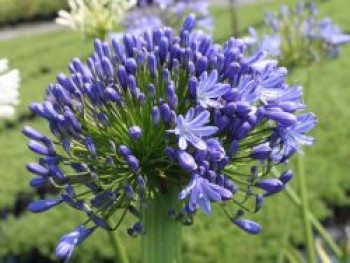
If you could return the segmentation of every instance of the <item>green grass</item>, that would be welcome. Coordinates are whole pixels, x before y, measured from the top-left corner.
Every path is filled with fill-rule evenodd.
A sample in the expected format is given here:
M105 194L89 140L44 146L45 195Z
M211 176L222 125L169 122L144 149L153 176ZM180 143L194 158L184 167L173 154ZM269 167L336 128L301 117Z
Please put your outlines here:
M349 70L350 66L350 46L343 48L339 59L326 61L308 68L301 68L293 71L289 81L305 84L309 75L312 79L311 84L306 90L310 109L316 113L319 119L318 127L313 134L316 139L315 145L306 151L307 182L309 186L310 206L313 212L320 218L330 216L327 204L348 205L350 200L346 193L350 188L350 177L347 170L350 157L349 143L350 131L350 112L349 108L350 94ZM252 216L263 226L263 233L259 236L250 236L240 231L229 222L222 213L216 211L209 217L199 213L195 225L184 229L184 262L198 263L262 262L274 262L280 249L280 244L286 222L291 218L292 240L296 245L302 241L302 228L298 213L292 204L283 193L267 201L259 215ZM73 57L87 58L92 49L92 44L83 41L73 33L63 31L38 36L18 38L0 43L0 57L8 57L12 66L20 69L22 76L21 99L22 103L18 108L18 115L28 113L28 104L32 101L39 101L43 99L45 89L48 83L55 81L56 72L66 71L69 60ZM43 215L35 215L27 213L16 219L11 217L4 221L0 221L0 257L5 254L24 255L36 246L43 254L52 256L55 244L59 236L72 228L80 222L81 214L63 207ZM20 131L22 125L29 124L43 131L47 130L46 123L42 120L37 119L27 123L22 123L5 132L0 131L0 206L12 209L17 193L31 193L28 183L30 176L24 167L25 163L35 160L26 148L26 140ZM101 232L89 240L76 251L75 262L95 262L94 257L110 258L112 254L105 235ZM245 33L248 26L261 20L263 16L262 11L267 8L277 9L281 1L271 1L266 3L247 6L239 9L240 31ZM350 31L350 21L348 15L348 0L333 0L319 5L321 15L327 14L344 27L345 31ZM230 35L229 10L216 8L213 12L216 18L215 38L221 41ZM121 233L133 262L139 262L139 240L127 238L124 231ZM283 2L293 3L293 0Z

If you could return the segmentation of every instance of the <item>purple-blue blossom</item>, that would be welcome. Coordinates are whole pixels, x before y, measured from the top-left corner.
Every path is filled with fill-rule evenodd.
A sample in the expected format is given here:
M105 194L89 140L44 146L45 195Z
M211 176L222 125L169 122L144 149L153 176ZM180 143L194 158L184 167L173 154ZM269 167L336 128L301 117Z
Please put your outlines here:
M168 131L178 135L178 144L180 149L185 150L187 149L189 143L196 148L200 150L206 150L207 148L206 142L201 138L205 137L210 136L214 134L218 131L218 128L214 126L206 126L210 120L210 113L207 111L203 111L197 115L194 108L188 110L184 118L181 114L177 119L175 129Z
M85 240L88 236L92 234L93 230L94 229L87 228L81 225L77 227L73 230L73 231L61 237L56 248L56 255L60 258L65 258L65 262L68 262L76 246L78 245Z
M210 214L211 210L211 202L216 202L229 199L233 196L232 192L222 187L215 184L209 182L208 180L197 175L193 175L193 179L190 182L182 191L179 195L179 199L184 199L189 196L189 210L193 212L200 206L206 214Z
M250 29L250 35L244 39L247 44L266 52L271 56L279 59L282 64L291 68L297 65L318 61L325 56L335 57L339 55L341 46L350 42L350 35L343 33L341 27L334 22L331 18L327 17L320 19L314 3L309 3L305 4L299 4L295 7L281 6L279 14L275 14L269 11L265 15L265 21L266 27L260 38L254 29Z
M59 74L57 83L49 85L44 102L31 104L30 110L47 121L51 134L44 134L30 127L24 127L23 134L29 138L28 148L38 155L38 161L29 163L26 168L34 175L29 184L35 188L46 186L54 188L57 196L33 202L28 208L33 212L43 212L63 203L67 204L63 209L75 209L85 216L85 220L71 233L64 236L57 247L58 255L69 259L75 247L97 228L109 231L117 229L110 217L117 217L124 212L133 216L140 214L139 207L146 207L161 193L168 194L168 188L177 189L178 208L170 207L173 220L186 224L192 223L198 209L210 214L214 202L223 204L224 215L238 227L252 234L260 233L260 225L242 217L248 216L250 210L257 212L265 207L266 197L281 191L292 177L291 172L286 172L278 179L271 178L269 172L274 165L287 162L291 156L301 150L301 145L311 145L313 140L307 133L316 125L316 117L311 113L305 113L306 106L302 101L302 88L294 86L289 86L286 81L288 73L286 69L278 66L278 61L269 59L261 49L250 54L244 40L231 38L222 45L216 44L210 35L195 31L196 20L194 15L189 15L177 35L176 30L161 27L139 34L125 34L120 41L112 40L112 46L97 39L94 43L94 49L85 66L78 58L69 63L69 75ZM138 216L127 232L132 235L147 234L147 230ZM242 201L242 195L247 197Z
M220 101L219 99L228 92L229 92L231 88L229 84L219 84L217 83L218 79L218 74L217 70L213 70L210 74L209 77L207 72L203 72L201 76L197 87L196 88L196 99L200 106L204 108L213 107L211 108L219 107L221 106Z

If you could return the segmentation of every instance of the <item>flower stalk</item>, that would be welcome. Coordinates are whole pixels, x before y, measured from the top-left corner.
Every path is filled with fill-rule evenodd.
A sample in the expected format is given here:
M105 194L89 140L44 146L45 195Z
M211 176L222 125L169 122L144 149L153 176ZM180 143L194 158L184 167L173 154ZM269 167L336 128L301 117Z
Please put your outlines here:
M181 223L173 219L169 215L169 208L175 208L179 206L178 191L171 189L167 194L161 194L155 195L154 199L149 204L143 211L143 223L146 230L146 234L142 236L143 254L143 263L182 263L181 250L182 231Z
M307 187L306 183L304 163L303 156L299 155L298 156L297 162L298 172L298 180L300 192L301 200L301 210L304 228L305 242L306 242L308 262L312 263L317 261L316 260L314 241L314 237L312 229L312 225L309 219L308 215L309 207L308 202Z
M129 263L128 257L124 246L123 246L119 237L114 232L110 231L108 231L107 234L114 253L115 255L115 262L118 263Z

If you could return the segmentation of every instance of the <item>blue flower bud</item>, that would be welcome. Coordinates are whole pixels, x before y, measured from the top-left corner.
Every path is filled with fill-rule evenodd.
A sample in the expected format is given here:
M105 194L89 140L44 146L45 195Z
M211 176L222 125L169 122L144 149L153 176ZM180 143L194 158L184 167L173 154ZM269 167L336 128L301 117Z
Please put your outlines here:
M107 43L102 43L102 45L103 55L108 58L112 57L111 56L110 47L109 49L109 44Z
M252 126L247 122L244 122L241 126L237 131L236 133L236 137L238 140L242 139L252 130Z
M104 92L105 97L104 95L106 101L109 102L109 101L114 102L120 102L121 100L121 98L117 91L113 88L111 87L107 87Z
M107 77L107 79L112 80L113 80L114 76L114 68L112 64L108 58L107 57L103 57L102 60L102 67L104 72Z
M131 185L127 184L127 186L126 184L124 188L125 190L126 196L131 199L132 199L134 195L134 191Z
M255 212L259 212L257 211L261 210L264 199L264 195L260 194L259 193L256 197L255 208Z
M101 59L103 56L103 52L102 43L100 39L95 39L94 43L94 47L96 52Z
M282 125L286 126L288 127L293 125L297 122L297 118L292 114L287 112L279 111L266 111L265 115L269 118L269 119L274 120Z
M148 84L147 87L147 91L149 95L153 98L155 97L156 92L155 88L153 84Z
M242 102L236 102L236 112L242 115L244 115L250 112L252 108L251 107L248 103Z
M196 23L196 19L194 14L191 14L187 16L183 25L181 29L181 32L186 31L191 32L193 28L194 28Z
M156 106L154 106L151 111L151 115L152 121L154 124L158 124L160 119L160 115L159 108Z
M224 176L221 174L220 174L216 176L216 184L222 187L224 186L225 180Z
M129 155L128 157L127 155L126 161L128 165L131 172L136 173L139 168L139 161L135 156L131 155Z
M260 160L264 160L269 158L271 154L272 150L269 145L269 143L265 143L254 147L251 154L250 155L252 158Z
M131 151L127 146L123 145L120 145L118 148L118 154L125 158L126 158L133 153Z
M183 31L181 34L181 46L184 47L188 47L190 42L190 35L188 31Z
M34 188L39 188L45 186L46 182L47 183L46 179L40 176L39 176L37 177L36 177L30 180L30 186Z
M29 141L28 144L28 148L34 152L41 155L54 155L55 153L48 147L42 144L35 141Z
M49 172L50 176L51 176L55 179L62 181L65 181L66 177L62 171L58 166L52 164L50 165L49 166Z
M115 162L114 163L114 158L111 156L107 156L106 159L106 164L109 166L113 166Z
M65 119L75 130L80 131L81 131L81 125L76 117L73 113L72 111L67 109L66 111L65 109L64 116Z
M43 176L47 176L49 173L48 169L41 165L34 163L29 163L31 164L27 164L27 166L26 166L28 170L29 171L37 175Z
M137 140L142 136L142 131L140 127L138 126L133 126L129 128L129 134L132 139Z
M159 107L161 116L163 120L166 124L170 123L171 119L171 111L169 105L166 103L162 103Z
M196 66L196 71L197 75L201 75L204 71L206 71L208 64L207 58L205 56L201 56L197 61Z
M144 190L146 187L146 183L144 179L141 175L138 175L136 179L136 181L138 185L140 188L140 189Z
M136 233L141 235L145 233L145 230L142 224L138 222L139 223L135 223L133 226L133 229Z
M59 163L61 159L59 157L55 156L44 156L39 159L39 164L43 166L52 164L56 164L55 165Z
M116 55L119 60L119 61L123 61L124 56L125 56L124 52L124 48L123 47L117 40L113 39L112 40L112 45Z
M169 106L173 109L176 109L178 100L173 84L168 83L170 84L167 85L166 92L167 98Z
M155 54L149 54L147 58L148 65L151 77L155 77L157 74L157 61L154 55Z
M264 179L256 183L256 186L259 188L269 192L273 191L273 192L282 190L284 185L283 184L279 179L274 179L268 178L270 179Z
M184 169L188 171L192 171L196 170L198 166L197 165L194 158L190 154L185 151L178 151L178 157L180 166Z
M34 140L41 141L45 140L46 136L45 136L33 128L28 126L24 126L22 130L23 134L29 138Z
M121 65L120 67L119 65L118 71L117 73L119 82L123 89L126 90L127 88L127 83L128 85L127 80L127 75L125 67Z
M135 74L137 70L137 66L136 62L134 58L128 58L126 61L125 66L127 73L130 74L134 75Z
M87 149L90 153L92 157L93 158L97 158L97 150L94 142L92 138L91 137L87 137L84 139L84 143Z
M34 213L38 213L43 212L61 203L63 201L60 199L44 199L46 200L41 200L35 201L29 204L28 209L29 210Z
M67 139L62 139L61 144L66 153L70 154L71 150L71 142Z
M194 76L196 72L196 69L194 64L191 60L188 64L187 69L188 67L188 71L190 76Z
M168 48L169 44L167 38L163 37L162 38L160 41L159 46L159 53L161 61L164 61L166 59L168 52Z
M125 36L124 34L123 43L124 41L125 51L126 51L128 56L131 57L133 56L133 50L135 46L134 45L134 40L132 35L128 34L126 34Z
M87 214L92 221L98 226L106 230L111 231L111 228L105 220L96 215L89 211L88 210Z
M232 222L239 227L245 231L250 234L254 234L255 235L260 233L261 229L260 225L255 222L250 220L240 219L233 219Z
M196 99L197 93L197 85L198 83L196 78L195 77L191 77L188 82L188 89L190 96L194 99Z
M288 170L284 172L279 178L280 181L285 185L292 179L293 175L293 174L292 170Z

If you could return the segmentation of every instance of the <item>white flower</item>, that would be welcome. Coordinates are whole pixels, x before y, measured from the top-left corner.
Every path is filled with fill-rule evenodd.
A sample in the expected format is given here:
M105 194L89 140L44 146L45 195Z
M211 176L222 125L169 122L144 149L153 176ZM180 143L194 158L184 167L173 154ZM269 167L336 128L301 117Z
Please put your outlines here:
M20 76L18 70L8 70L8 61L5 59L0 59L0 118L8 118L12 117L15 113L14 105L15 107L19 102L18 98L19 94L18 88L19 90Z
M130 8L136 5L136 0L67 0L70 8L70 12L61 9L58 13L57 23L71 28L80 31L86 36L105 38L114 28L118 26L120 22L124 17L125 12Z

